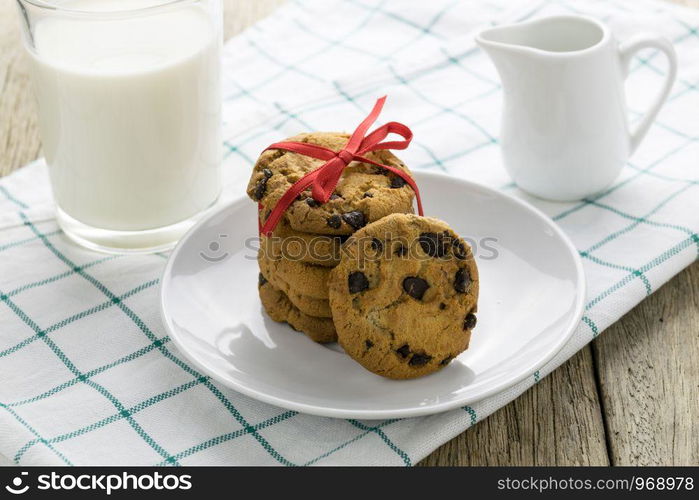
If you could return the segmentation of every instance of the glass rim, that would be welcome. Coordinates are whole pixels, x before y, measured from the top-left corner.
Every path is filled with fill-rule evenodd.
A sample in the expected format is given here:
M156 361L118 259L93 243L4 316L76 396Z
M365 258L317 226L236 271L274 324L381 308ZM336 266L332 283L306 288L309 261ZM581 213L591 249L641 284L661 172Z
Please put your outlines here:
M58 4L51 0L17 0L21 3L26 4L49 11L58 13L73 14L82 16L107 17L117 17L130 14L145 14L167 7L171 7L180 4L193 3L201 0L159 0L157 3L141 7L131 8L127 8L105 11L97 11L71 8Z

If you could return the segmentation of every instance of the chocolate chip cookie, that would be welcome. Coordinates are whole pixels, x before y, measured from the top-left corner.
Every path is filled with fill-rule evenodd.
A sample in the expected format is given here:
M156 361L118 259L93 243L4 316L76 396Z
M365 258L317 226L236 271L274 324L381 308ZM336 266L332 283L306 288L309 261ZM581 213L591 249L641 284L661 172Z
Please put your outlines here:
M346 242L340 264L331 271L329 297L339 342L348 354L370 371L389 378L402 379L418 377L441 369L468 347L471 332L476 325L476 312L479 284L478 270L470 248L444 221L408 214L394 214L373 223L358 231Z
M307 296L300 294L293 289L287 287L287 290L283 292L292 304L301 312L310 316L322 318L332 318L332 313L328 299L320 299ZM261 272L259 275L259 284L262 284L267 281L268 281Z
M265 280L261 280L258 287L261 301L266 311L273 320L280 322L286 322L293 328L304 333L311 339L316 342L322 343L335 342L337 338L333 322L331 318L319 318L310 316L302 312L292 304L286 295L281 291L273 287L273 285Z
M328 300L328 283L330 268L305 263L286 259L274 259L261 250L258 254L258 262L261 274L276 287L288 295L292 294L306 296L310 298Z
M352 161L344 171L329 202L321 205L310 196L310 189L301 194L287 209L284 216L293 230L310 233L343 235L350 234L368 224L392 213L412 213L414 194L412 189L403 179L384 168ZM264 217L270 211L293 184L306 174L322 165L324 161L299 154L280 150L270 150L262 153L255 166L247 190L250 198L261 204ZM341 150L347 143L350 135L334 132L317 132L297 135L286 140L315 144L337 151ZM408 168L388 150L366 153L367 158L402 170L409 174Z
M334 267L339 263L342 244L346 241L347 236L338 236L314 234L297 231L291 228L287 221L282 220L269 237L261 236L261 250L272 258L279 259L297 260L306 263L327 267Z

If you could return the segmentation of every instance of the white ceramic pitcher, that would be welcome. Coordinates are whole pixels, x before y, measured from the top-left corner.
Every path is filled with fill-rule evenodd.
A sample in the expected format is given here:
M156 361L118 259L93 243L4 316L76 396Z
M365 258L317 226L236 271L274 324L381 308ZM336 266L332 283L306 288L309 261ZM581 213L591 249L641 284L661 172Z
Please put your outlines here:
M642 140L670 91L676 75L676 56L671 43L663 37L651 34L641 34L618 45L607 26L597 20L582 16L555 16L513 25L496 27L482 31L475 40L491 57L501 77L504 91L504 101L501 141L505 167L520 188L542 198L560 201L573 201L598 193L614 181L626 161ZM629 131L624 89L624 83L633 54L644 48L655 48L663 52L669 61L669 67L662 90L633 131Z

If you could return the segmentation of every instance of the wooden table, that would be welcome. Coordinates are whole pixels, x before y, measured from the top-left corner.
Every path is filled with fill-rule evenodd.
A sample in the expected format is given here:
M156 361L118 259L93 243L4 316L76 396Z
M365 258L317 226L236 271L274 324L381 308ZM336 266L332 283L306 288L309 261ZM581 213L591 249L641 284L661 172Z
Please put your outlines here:
M699 263L695 263L630 312L591 344L515 401L443 446L421 463L429 465L699 465ZM26 66L21 53L14 1L1 1L0 6L0 175L7 174L40 155L40 144ZM226 9L225 28L227 38L269 13L285 0L225 0ZM688 4L699 7L699 0L683 0Z

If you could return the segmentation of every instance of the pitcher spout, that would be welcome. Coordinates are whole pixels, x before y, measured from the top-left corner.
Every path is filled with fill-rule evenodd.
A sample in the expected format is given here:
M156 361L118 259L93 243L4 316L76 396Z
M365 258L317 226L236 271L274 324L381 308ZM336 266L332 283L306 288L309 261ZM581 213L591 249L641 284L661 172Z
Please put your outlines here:
M592 50L606 41L610 35L606 26L595 19L584 16L574 15L564 15L536 19L521 23L493 27L480 32L476 37L475 42L484 49L495 62L504 57L525 56L554 56L559 57Z
M562 15L536 19L516 24L492 27L480 32L474 40L486 52L493 62L500 76L503 86L507 90L527 93L536 92L541 94L544 88L556 88L557 83L550 79L563 78L563 72L550 73L548 67L559 67L563 62L570 71L573 67L582 68L581 64L566 64L569 62L589 60L606 46L611 36L607 27L595 19L577 15Z

